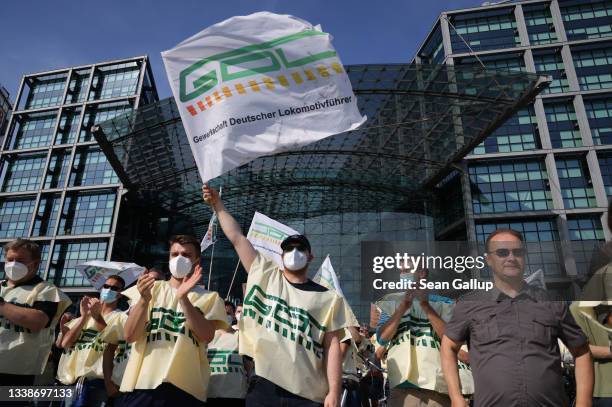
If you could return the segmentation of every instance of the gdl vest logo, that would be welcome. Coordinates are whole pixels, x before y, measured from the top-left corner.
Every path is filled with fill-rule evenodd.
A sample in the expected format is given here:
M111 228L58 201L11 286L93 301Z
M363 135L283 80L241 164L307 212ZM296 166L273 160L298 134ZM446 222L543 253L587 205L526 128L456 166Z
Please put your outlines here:
M344 70L337 60L329 61L329 66L321 61L336 57L337 53L332 50L313 50L313 47L320 47L328 42L307 40L319 36L327 36L327 33L314 30L309 30L281 37L270 41L250 45L204 58L180 72L180 102L189 103L186 107L192 115L197 114L196 106L203 111L226 98L251 92L259 92L263 86L272 91L277 86L287 87L301 84L330 76L330 72L341 74ZM299 52L302 56L289 58L288 55L294 55Z

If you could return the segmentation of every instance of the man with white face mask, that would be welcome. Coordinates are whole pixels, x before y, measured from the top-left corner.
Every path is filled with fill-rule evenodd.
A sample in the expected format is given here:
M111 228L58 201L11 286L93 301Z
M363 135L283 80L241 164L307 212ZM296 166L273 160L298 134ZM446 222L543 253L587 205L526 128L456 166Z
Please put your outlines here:
M125 285L124 279L116 275L107 277L98 298L84 296L80 302L80 317L69 322L61 329L60 336L56 342L64 351L59 362L57 376L60 382L66 385L80 384L81 390L72 404L73 407L86 406L98 406L107 399L103 370L103 354L105 346L101 339L101 334L108 326L117 323L125 322L127 316L117 308L118 302Z
M217 191L205 185L203 189L203 198L215 211L223 231L233 245L248 276L242 316L239 322L240 338L240 354L249 356L254 359L256 373L246 397L246 405L251 407L276 405L305 407L314 406L339 407L341 384L341 367L342 361L339 340L344 328L358 324L343 298L333 290L329 290L307 278L308 265L313 258L309 241L302 235L288 236L281 244L284 268L280 269L275 262L258 253L243 234L237 222L226 210Z
M40 246L31 240L17 239L4 245L5 260L4 267L5 279L0 281L0 384L8 386L33 385L35 376L43 373L53 341L55 327L65 309L70 305L70 299L54 285L41 279L37 274L41 258Z
M224 329L228 326L224 304L217 293L208 291L199 285L202 273L200 262L200 243L194 236L179 235L170 240L169 263L171 278L167 281L157 281L147 273L140 276L136 285L123 293L130 301L131 306L124 330L125 338L132 346L119 391L129 393L122 397L122 406L201 406L206 399L210 375L206 346L213 338L216 329Z

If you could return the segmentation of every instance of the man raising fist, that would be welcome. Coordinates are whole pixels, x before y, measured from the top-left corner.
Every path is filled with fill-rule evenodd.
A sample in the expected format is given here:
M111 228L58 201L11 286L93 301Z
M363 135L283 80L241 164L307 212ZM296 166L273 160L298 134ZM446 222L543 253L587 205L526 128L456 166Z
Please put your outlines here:
M179 406L183 407L201 405L206 399L207 388L210 376L206 349L208 343L213 339L215 330L227 328L224 303L216 292L209 292L199 285L201 276L200 255L200 244L193 236L179 235L171 239L169 262L171 277L169 281L156 281L152 275L145 273L139 277L137 284L123 293L130 301L131 306L124 330L126 341L133 344L120 387L120 392L128 392L122 399L123 405L130 406Z

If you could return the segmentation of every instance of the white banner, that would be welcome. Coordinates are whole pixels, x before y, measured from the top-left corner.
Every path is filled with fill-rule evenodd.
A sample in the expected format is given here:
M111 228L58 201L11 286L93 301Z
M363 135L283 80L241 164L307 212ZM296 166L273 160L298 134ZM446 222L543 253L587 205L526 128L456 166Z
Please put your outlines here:
M216 212L213 211L213 215L212 215L206 232L201 242L201 251L202 253L210 246L216 242L216 236L214 236L214 232L215 224L217 219Z
M268 12L259 12L246 16L236 16L207 28L162 54L167 74L200 175L205 182L258 157L296 149L332 135L356 129L367 119L359 113L351 84L339 58L331 43L331 36L301 19L288 15L279 15Z
M96 290L100 290L109 276L114 275L120 276L125 282L125 287L127 287L131 284L147 269L134 263L117 262L107 261L96 261L90 261L76 266L77 270L80 272L89 280Z
M313 279L313 281L331 290L335 290L338 294L344 297L337 275L334 270L331 263L329 255L328 255L323 262L320 267Z
M258 212L255 212L253 219L248 232L247 237L256 250L265 255L276 262L282 270L283 267L282 258L282 251L280 247L281 242L288 236L300 234L300 233L289 227Z

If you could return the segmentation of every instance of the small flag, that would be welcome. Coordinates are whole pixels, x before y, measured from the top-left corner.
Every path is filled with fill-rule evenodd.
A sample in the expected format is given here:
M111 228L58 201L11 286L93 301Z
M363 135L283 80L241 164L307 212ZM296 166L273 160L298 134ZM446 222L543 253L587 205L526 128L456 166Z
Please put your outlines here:
M215 228L217 217L214 211L209 223L208 228L201 242L201 252L203 252L210 246L215 243L216 239Z

